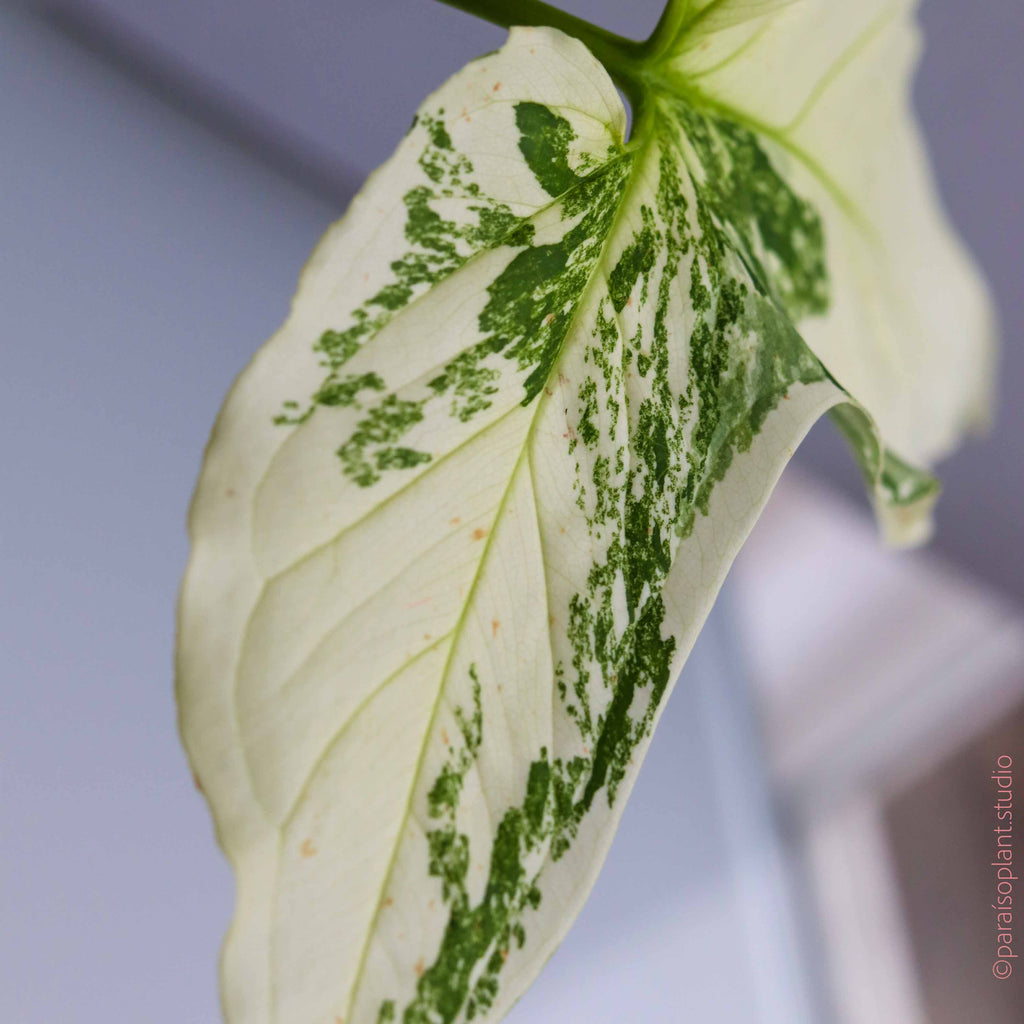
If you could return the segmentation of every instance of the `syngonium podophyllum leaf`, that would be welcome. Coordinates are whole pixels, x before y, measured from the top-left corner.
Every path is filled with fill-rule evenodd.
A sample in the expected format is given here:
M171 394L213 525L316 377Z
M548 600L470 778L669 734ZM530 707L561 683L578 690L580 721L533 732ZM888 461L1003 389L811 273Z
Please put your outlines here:
M217 423L192 511L193 553L180 604L179 690L183 736L238 878L238 907L223 958L224 1009L232 1024L363 1024L498 1019L524 990L565 933L596 877L661 707L732 560L794 448L820 413L835 407L894 529L912 538L935 486L909 463L942 453L981 406L986 377L984 296L936 210L907 113L906 82L915 41L906 5L732 2L671 7L664 48L647 67L641 111L628 143L624 108L605 70L580 43L552 29L515 29L504 49L469 65L423 104L406 139L314 252L287 322L237 382Z

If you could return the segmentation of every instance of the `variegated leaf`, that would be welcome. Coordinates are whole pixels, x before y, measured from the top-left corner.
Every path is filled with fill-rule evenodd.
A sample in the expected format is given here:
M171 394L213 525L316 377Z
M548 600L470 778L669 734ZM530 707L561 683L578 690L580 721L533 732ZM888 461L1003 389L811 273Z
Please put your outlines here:
M515 29L503 50L471 64L425 102L406 138L312 255L288 321L237 382L215 427L192 511L193 552L181 599L178 673L183 736L238 880L238 907L223 959L224 1007L231 1024L364 1024L497 1020L528 985L567 930L597 875L662 705L733 559L794 448L821 413L835 406L897 534L915 535L935 484L884 448L875 425L902 456L930 458L975 413L984 384L984 298L934 208L904 105L912 32L905 5L767 4L722 1L671 7L666 48L647 70L647 94L628 143L624 109L608 75L581 44L551 29Z

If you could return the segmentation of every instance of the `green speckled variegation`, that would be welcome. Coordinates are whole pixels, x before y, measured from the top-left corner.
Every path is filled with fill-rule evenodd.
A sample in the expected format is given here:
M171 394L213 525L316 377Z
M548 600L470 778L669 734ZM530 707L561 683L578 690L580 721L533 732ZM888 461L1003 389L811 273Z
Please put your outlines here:
M192 511L193 551L180 608L179 691L183 736L239 883L237 911L223 959L223 1005L230 1024L433 1024L500 1019L569 929L598 872L662 706L731 562L793 450L818 416L831 409L862 465L889 534L907 541L922 535L936 487L925 467L983 410L988 369L985 296L936 209L906 106L915 38L908 3L806 1L789 4L720 0L670 7L668 42L644 70L642 105L628 143L623 106L605 70L580 43L552 29L515 29L503 50L470 64L423 104L407 136L313 253L288 320L237 382L216 425Z

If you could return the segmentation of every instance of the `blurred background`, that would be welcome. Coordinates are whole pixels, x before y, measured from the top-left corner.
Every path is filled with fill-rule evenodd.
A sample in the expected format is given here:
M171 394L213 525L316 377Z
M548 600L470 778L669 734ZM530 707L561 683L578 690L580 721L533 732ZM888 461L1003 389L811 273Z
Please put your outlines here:
M388 156L424 95L469 59L500 44L504 33L430 0L68 0L19 4L0 2L0 309L4 371L0 378L0 1019L16 1024L58 1021L216 1022L216 952L231 911L231 880L178 746L171 687L174 601L186 554L184 514L207 434L231 380L285 316L299 269L326 225L338 217L366 173ZM852 461L825 422L812 431L741 557L667 711L596 892L566 942L509 1019L514 1024L575 1020L781 1024L1018 1024L1024 1019L1024 965L1008 981L994 979L994 760L1007 754L1024 769L1024 199L1024 6L1020 0L923 0L921 16L926 48L914 93L948 211L989 276L1004 334L1000 408L990 436L969 443L944 466L936 542L909 556L878 545ZM563 0L562 6L622 34L644 37L658 18L662 0Z

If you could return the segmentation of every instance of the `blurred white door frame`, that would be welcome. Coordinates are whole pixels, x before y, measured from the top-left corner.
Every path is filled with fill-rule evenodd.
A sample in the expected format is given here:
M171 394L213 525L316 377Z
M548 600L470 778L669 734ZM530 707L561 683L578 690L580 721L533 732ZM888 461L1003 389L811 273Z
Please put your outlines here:
M795 473L783 480L736 566L736 604L748 646L759 654L752 666L759 689L773 776L818 902L817 920L838 1024L927 1024L883 815L884 804L980 735L1024 700L1024 617L1019 610L935 560L927 551L903 553L884 550L871 524L844 500Z

